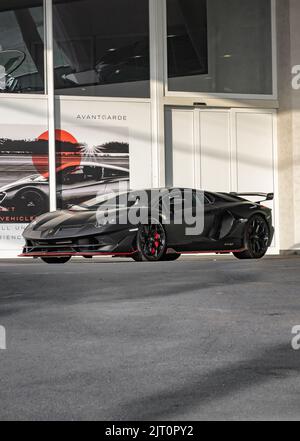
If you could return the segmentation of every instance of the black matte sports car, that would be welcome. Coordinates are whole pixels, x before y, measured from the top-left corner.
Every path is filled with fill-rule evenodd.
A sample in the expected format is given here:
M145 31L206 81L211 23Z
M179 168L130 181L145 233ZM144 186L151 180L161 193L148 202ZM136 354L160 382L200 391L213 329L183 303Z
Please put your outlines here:
M40 258L47 263L66 263L73 256L82 256L86 258L105 255L129 257L137 261L172 261L178 259L181 254L202 253L233 254L240 259L259 259L264 256L272 242L274 231L272 224L272 212L270 208L263 206L261 202L254 202L244 199L245 196L269 200L274 198L274 194L235 194L215 193L192 190L177 189L176 197L173 189L164 189L158 203L156 218L149 217L149 207L144 202L141 191L126 192L126 203L121 201L122 194L98 197L78 206L74 206L68 210L54 212L42 215L27 227L24 233L26 244L21 257L29 257ZM185 221L178 223L178 215L183 208L178 196L182 195L182 201L187 190L192 192L192 210L196 208L197 202L201 201L204 216L203 227L199 235L189 235ZM147 210L147 220L143 222L130 220L128 214L133 207L140 214ZM165 205L169 207L169 216L167 221L164 208ZM151 189L142 193L150 197Z

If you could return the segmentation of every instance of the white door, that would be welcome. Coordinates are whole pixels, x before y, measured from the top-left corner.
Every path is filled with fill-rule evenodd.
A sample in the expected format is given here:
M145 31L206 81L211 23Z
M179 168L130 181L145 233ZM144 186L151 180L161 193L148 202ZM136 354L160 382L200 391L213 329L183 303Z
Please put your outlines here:
M166 110L166 174L167 186L190 187L219 192L275 192L275 203L268 203L274 210L274 222L277 232L273 245L273 252L277 252L278 243L277 197L276 142L275 130L276 112L272 110L232 109L208 109L174 108Z
M200 135L198 144L199 148L198 154L200 165L199 175L200 179L200 187L213 191L231 192L231 169L230 165L231 157L230 132L230 112L226 110L208 110L204 111L196 110L195 113L196 123L199 123L199 127Z

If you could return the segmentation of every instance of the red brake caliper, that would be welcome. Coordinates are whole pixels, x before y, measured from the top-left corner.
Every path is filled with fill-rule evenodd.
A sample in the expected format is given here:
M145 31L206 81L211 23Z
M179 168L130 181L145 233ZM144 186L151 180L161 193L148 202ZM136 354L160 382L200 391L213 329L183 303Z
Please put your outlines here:
M160 244L160 237L159 233L156 232L154 236L154 240L155 240L154 244L156 249L159 248Z
M153 237L154 241L154 246L151 250L151 254L154 256L156 254L156 250L159 248L160 244L160 237L159 233L156 232Z

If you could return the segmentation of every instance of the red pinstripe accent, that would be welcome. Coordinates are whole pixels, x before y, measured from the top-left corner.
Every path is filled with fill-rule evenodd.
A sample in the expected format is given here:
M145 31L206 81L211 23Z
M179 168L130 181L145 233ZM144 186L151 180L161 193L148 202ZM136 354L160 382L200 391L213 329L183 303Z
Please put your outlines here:
M223 250L215 251L217 250L199 251L194 251L178 252L177 254L214 254L219 254L236 253L240 253L246 251L246 249L240 249L236 250Z
M79 256L83 257L86 256L90 257L97 256L118 256L122 257L126 256L130 257L137 253L138 250L126 253L106 253L102 252L94 253L71 253L49 252L43 252L23 253L17 257L56 257ZM177 254L187 255L190 254L200 255L201 254L219 254L236 253L240 253L245 251L247 249L240 249L238 250L222 250L218 251L214 250L202 251L195 251L177 252Z

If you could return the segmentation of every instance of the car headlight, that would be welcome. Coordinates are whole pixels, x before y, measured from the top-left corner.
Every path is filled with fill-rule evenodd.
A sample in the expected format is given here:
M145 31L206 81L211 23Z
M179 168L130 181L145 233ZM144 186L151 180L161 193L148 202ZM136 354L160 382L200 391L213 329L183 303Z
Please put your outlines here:
M7 195L5 192L0 192L0 203L1 203L6 199Z

